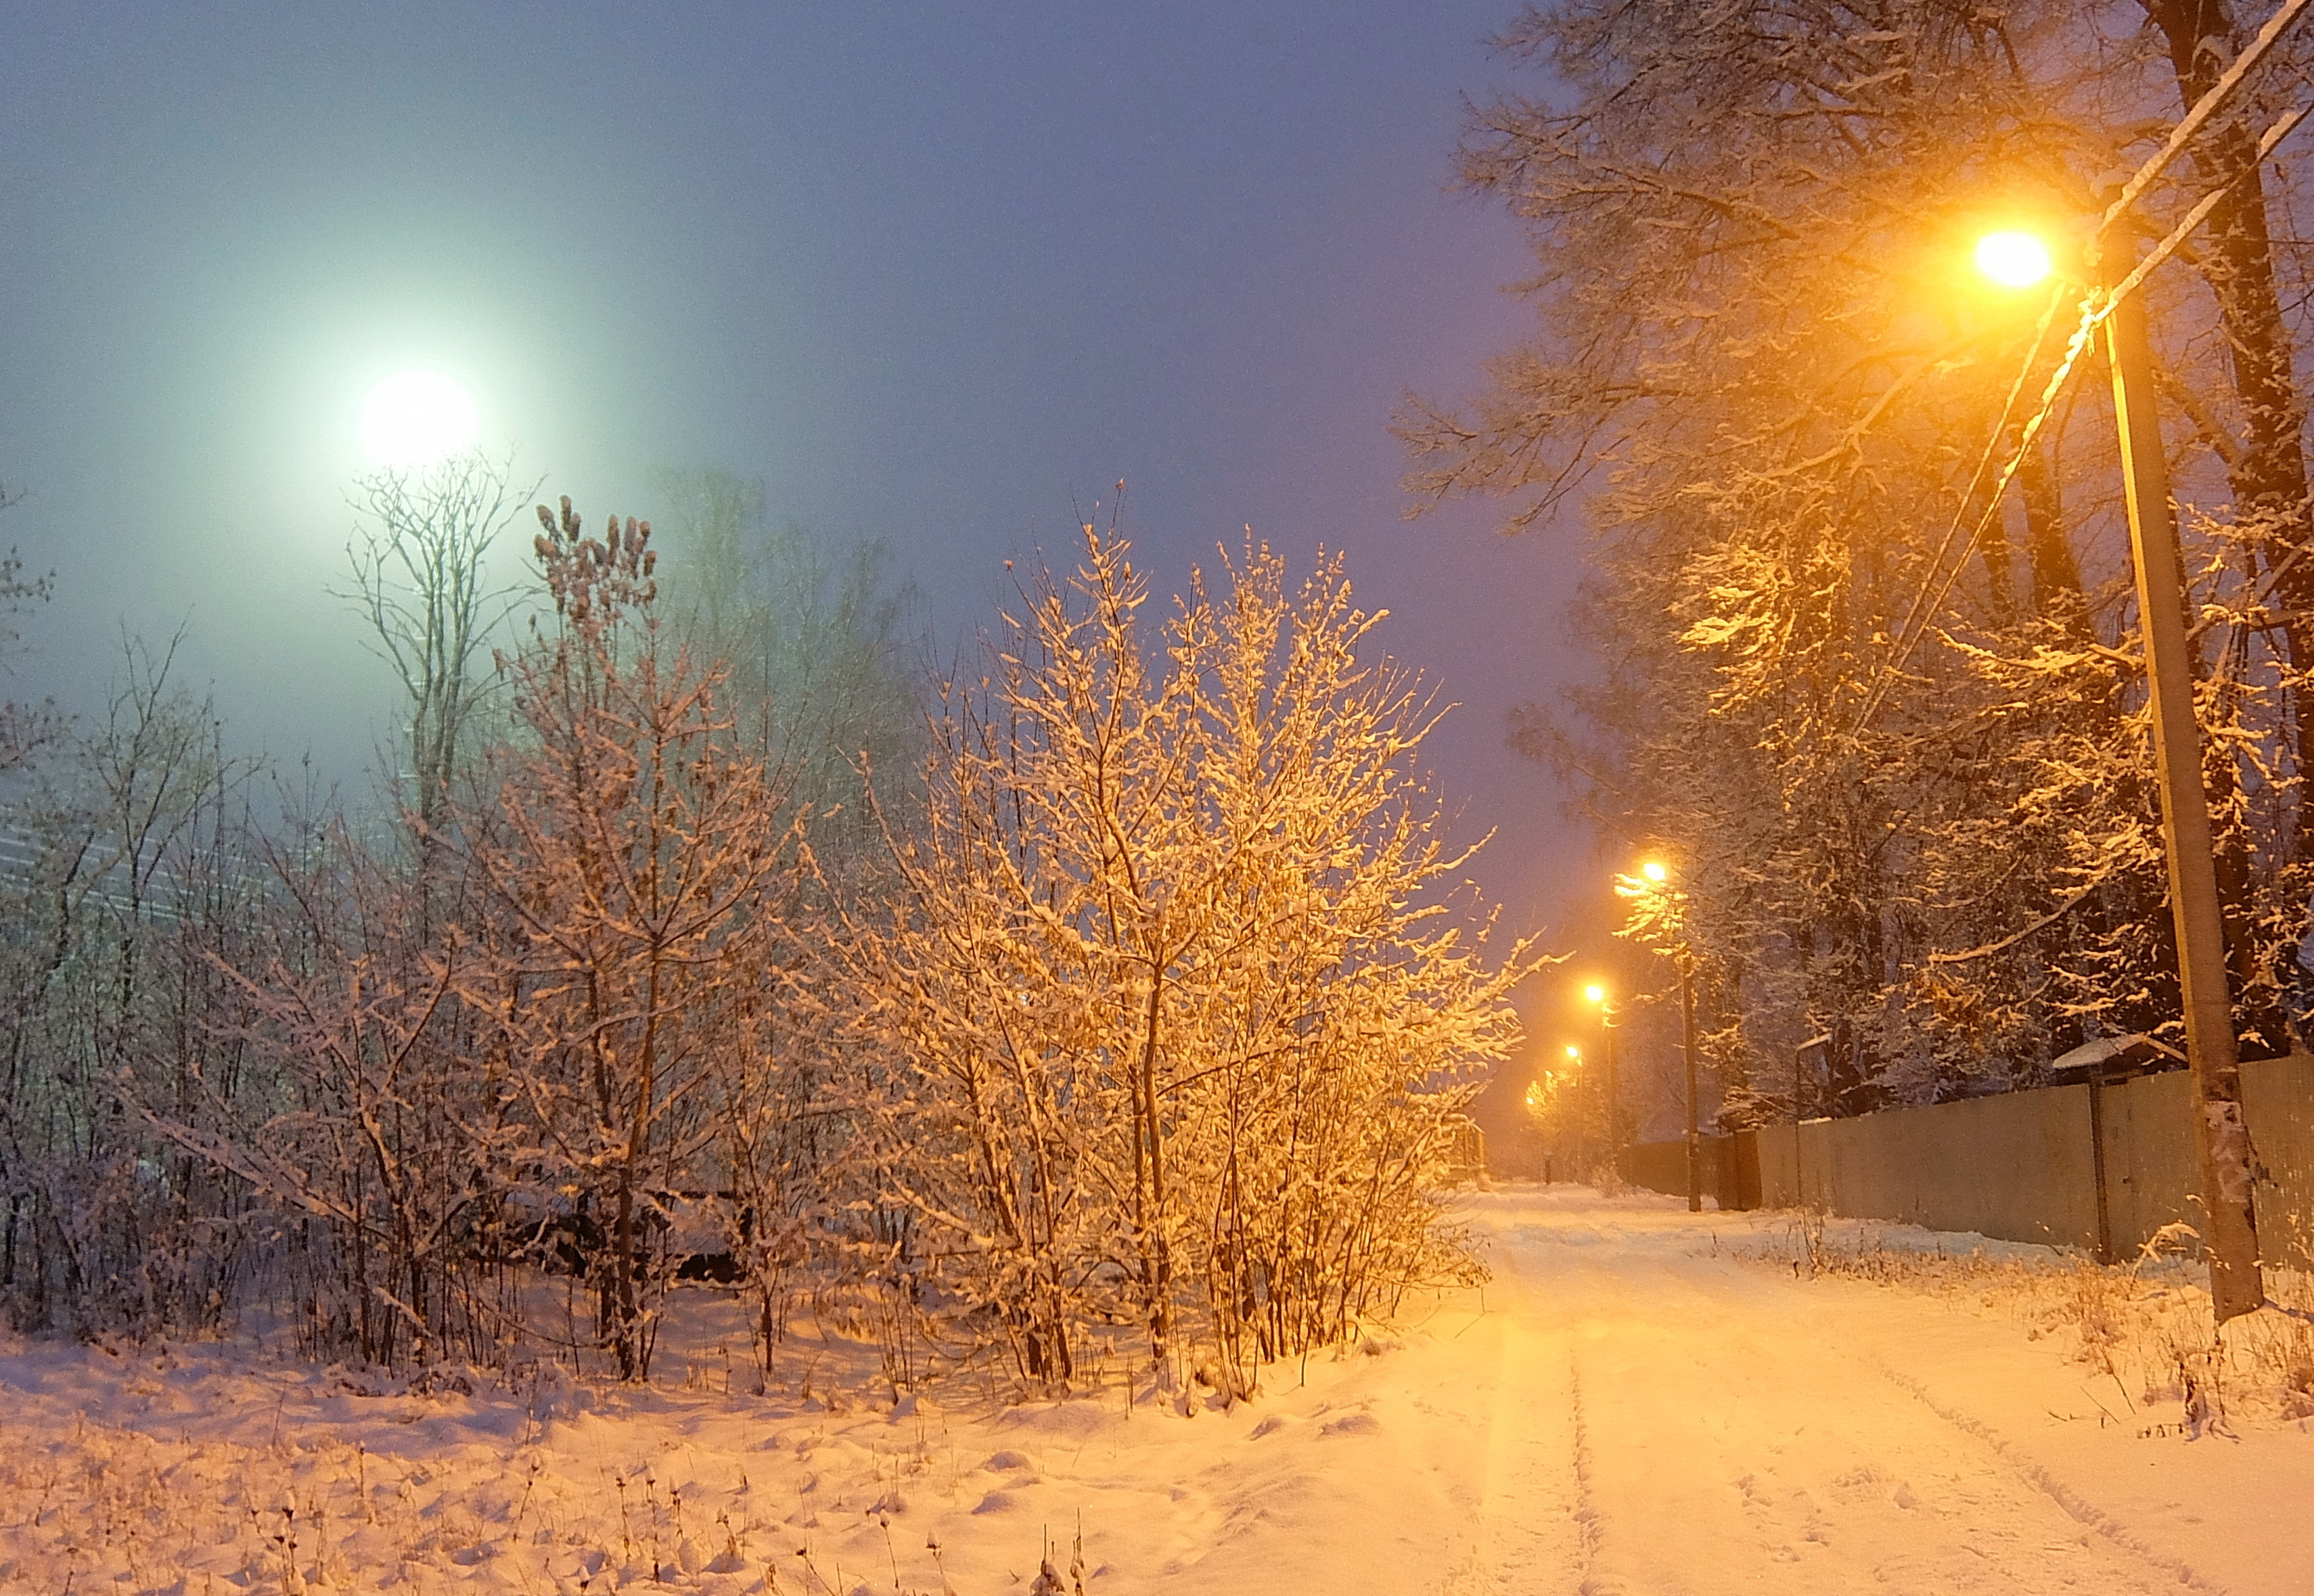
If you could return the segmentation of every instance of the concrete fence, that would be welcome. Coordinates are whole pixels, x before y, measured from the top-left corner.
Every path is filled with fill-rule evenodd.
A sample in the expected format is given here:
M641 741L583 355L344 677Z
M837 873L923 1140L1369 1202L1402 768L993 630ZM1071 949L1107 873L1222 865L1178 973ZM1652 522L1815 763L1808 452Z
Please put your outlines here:
M1705 1142L1703 1189L1727 1207L1817 1205L1836 1215L1894 1221L2128 1257L2166 1223L2200 1224L2188 1076L2179 1070L2100 1086L2071 1085L1841 1119L1780 1124ZM2314 1268L2314 1056L2300 1055L2243 1065L2245 1107L2258 1165L2257 1208L2262 1249L2269 1263ZM1627 1148L1620 1163L1625 1178L1643 1187L1683 1195L1686 1189L1684 1144L1669 1142Z

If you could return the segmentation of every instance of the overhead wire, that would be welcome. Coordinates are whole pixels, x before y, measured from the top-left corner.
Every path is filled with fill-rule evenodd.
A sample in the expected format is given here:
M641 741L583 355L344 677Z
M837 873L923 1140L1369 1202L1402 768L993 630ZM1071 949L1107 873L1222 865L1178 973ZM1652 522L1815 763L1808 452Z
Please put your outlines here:
M2017 401L2037 363L2065 289L2062 283L2053 292L2037 324L2035 337L1941 542L1930 558L1928 573L1898 629L1891 653L1877 665L1865 698L1847 732L1851 736L1864 730L1891 682L1903 668L1927 630L1926 618L1938 612L1965 566L1965 554L1939 582L1938 577L1958 539L1971 504L2014 414ZM2083 302L2081 321L2074 331L2065 354L2045 386L2037 410L2019 432L2018 446L2003 464L1983 513L1970 529L1966 546L1974 547L2001 508L2006 490L2061 396L2097 320L2092 302Z
M2002 507L2007 487L2045 425L2097 326L2201 225L2232 183L2258 170L2272 152L2309 114L2304 107L2279 118L2261 137L2256 156L2241 172L2202 198L2145 259L2105 293L2091 292L2081 303L2081 319L2033 418L2027 423L1970 536L1974 547ZM1939 612L1966 565L1965 557L1939 578L1987 464L2006 431L2018 395L2028 377L2063 291L2062 283L2045 309L2030 350L1929 568L1929 574L1900 626L1891 654L1876 667L1862 704L1846 736L1862 732L1894 678L1927 631L1924 617ZM2093 251L2223 108L2284 36L2314 4L2314 0L2283 0L2260 30L2167 135L2161 145L2123 183L2102 215L2089 242Z
M2107 291L2093 291L2080 302L2081 316L2064 357L2052 375L2036 414L2027 422L1968 539L1973 548L2001 511L2007 489L2053 411L2094 331L2199 228L2234 184L2259 167L2314 109L2302 106L2282 115L2261 135L2254 159L2239 173L2199 199L2159 243ZM1877 666L1864 702L1847 731L1851 737L1865 729L1886 691L1929 630L1924 618L1939 613L1966 567L1965 554L1939 578L1988 463L2006 430L2017 397L2036 360L2065 286L2061 283L2045 309L2027 358L1960 499L1952 522L1930 562L1929 574L1899 628L1891 654ZM2179 140L2175 135L2124 189L2124 198L2134 199L2169 157ZM2302 9L2303 4L2278 11L2261 42ZM2120 213L2124 200L2117 198L2098 230L2101 236ZM2190 118L2179 128L2199 128L2208 118ZM2236 67L2256 64L2248 49ZM2195 109L2214 100L2220 91L2213 89Z

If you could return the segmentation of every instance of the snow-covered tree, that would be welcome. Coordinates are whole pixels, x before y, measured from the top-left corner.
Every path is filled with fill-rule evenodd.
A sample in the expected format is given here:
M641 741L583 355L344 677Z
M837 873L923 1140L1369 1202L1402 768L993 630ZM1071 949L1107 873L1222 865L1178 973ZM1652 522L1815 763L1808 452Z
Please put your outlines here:
M541 507L536 551L553 611L523 649L499 656L526 738L504 752L492 812L467 824L464 841L503 923L489 970L464 989L468 1002L491 1015L510 1053L509 1068L538 1132L542 1177L593 1205L606 1242L594 1266L603 1329L623 1379L647 1374L654 1320L645 1231L660 1195L691 1183L712 1139L711 1082L733 1036L727 1010L773 922L769 908L800 867L800 828L761 764L734 748L731 719L717 699L725 675L661 635L649 525L631 519L588 538L566 497L559 516Z
M933 729L922 834L893 840L909 889L906 911L855 954L879 999L872 1018L907 1065L894 1179L966 1300L996 1317L1024 1376L1066 1380L1086 1318L1131 1317L1169 1373L1185 1347L1179 1317L1190 1310L1217 1342L1216 1379L1243 1386L1259 1358L1339 1338L1410 1281L1459 1266L1435 1202L1471 1068L1500 1055L1516 1030L1505 996L1523 956L1488 965L1440 899L1455 863L1413 760L1431 718L1414 682L1358 652L1376 618L1355 610L1336 561L1289 596L1276 557L1259 548L1223 565L1230 587L1218 601L1197 581L1160 628L1143 620L1148 591L1121 538L1086 526L1083 561L1066 582L1038 572L976 680L949 682Z
M1978 6L1946 0L1806 0L1798 5L1564 0L1524 10L1498 42L1552 74L1543 93L1479 107L1462 152L1463 179L1522 217L1537 246L1536 335L1493 367L1491 390L1462 410L1412 405L1402 419L1418 494L1507 493L1513 528L1536 528L1578 498L1592 532L1592 573L1572 613L1606 669L1519 728L1622 838L1683 856L1693 946L1714 995L1711 1051L1757 1113L1802 1041L1825 1035L1825 1079L1797 1089L1836 1112L2006 1086L2091 1030L2175 1027L2175 982L2150 788L2111 419L2071 290L2003 299L1973 280L1967 256L1979 233L2026 217L2062 233L2099 210L2109 174L2133 167L2239 45L2235 22L2216 4ZM2285 313L2305 266L2264 219L2288 190L2255 181L2253 107L2225 120L2145 203L2155 233L2215 181L2234 183L2204 248L2150 282L2175 420L2173 477L2189 507L2221 883L2246 1048L2283 1047L2285 973L2306 921L2307 875L2296 548L2301 419L2283 394L2300 331Z

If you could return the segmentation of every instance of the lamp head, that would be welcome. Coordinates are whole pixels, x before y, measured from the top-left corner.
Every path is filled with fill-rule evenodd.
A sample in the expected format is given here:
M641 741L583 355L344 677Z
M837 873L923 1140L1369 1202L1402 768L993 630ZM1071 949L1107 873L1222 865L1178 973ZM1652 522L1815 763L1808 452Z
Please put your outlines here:
M1659 861L1650 860L1642 865L1641 871L1645 878L1652 884L1660 885L1666 881L1668 873L1666 867Z
M2004 287L2021 289L2031 287L2047 278L2053 269L2051 253L2045 242L2032 234L2017 230L2003 230L1985 234L1975 246L1975 261L1979 270L1987 278Z
M1607 994L1603 986L1596 983L1586 985L1585 989L1585 995L1588 1001L1594 1003L1604 1003Z

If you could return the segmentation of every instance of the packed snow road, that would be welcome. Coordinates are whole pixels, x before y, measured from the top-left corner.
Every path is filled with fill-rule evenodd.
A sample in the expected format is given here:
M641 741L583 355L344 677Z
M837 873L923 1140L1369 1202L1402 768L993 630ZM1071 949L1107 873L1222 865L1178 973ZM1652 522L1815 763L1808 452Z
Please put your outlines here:
M684 1293L651 1389L573 1384L548 1371L394 1381L227 1345L0 1346L0 1592L602 1592L617 1590L980 1596L1028 1590L1049 1546L1067 1592L1078 1538L1090 1595L1676 1596L1680 1593L2314 1592L2314 1418L2239 1406L2239 1437L2184 1438L2181 1399L2146 1377L2143 1345L2101 1373L2080 1360L2065 1292L2095 1291L2095 1274L1889 1267L1886 1280L1797 1277L1788 1216L1689 1214L1664 1200L1527 1187L1474 1195L1465 1210L1495 1272L1485 1291L1445 1294L1400 1333L1267 1373L1252 1404L1191 1413L1126 1376L1133 1349L1117 1347L1098 1388L1064 1400L1006 1406L985 1381L955 1378L896 1401L871 1346L809 1330L784 1349L770 1390L751 1391L738 1302L709 1291Z
M2314 1438L2299 1430L2186 1441L2167 1412L2138 1408L2120 1381L2091 1373L1986 1304L1844 1279L1804 1280L1729 1255L1758 1234L1753 1221L1550 1199L1530 1192L1479 1198L1475 1215L1495 1241L1488 1308L1427 1380L1414 1353L1377 1415L1403 1401L1425 1423L1487 1438L1454 1493L1469 1503L1467 1546L1444 1591L1672 1596L1678 1592L1989 1592L2314 1590Z

